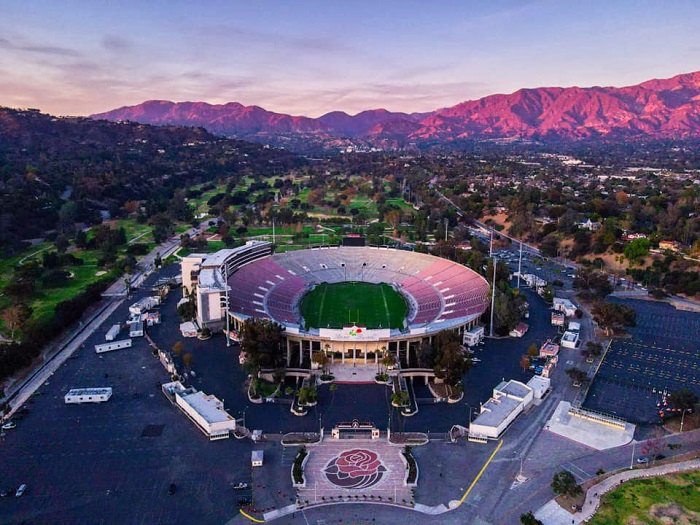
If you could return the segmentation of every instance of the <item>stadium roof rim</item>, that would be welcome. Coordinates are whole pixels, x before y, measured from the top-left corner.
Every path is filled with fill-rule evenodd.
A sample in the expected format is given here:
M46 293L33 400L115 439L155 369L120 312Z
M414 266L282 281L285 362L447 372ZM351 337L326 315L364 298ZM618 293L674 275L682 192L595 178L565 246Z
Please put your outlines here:
M240 319L255 317L271 319L286 327L287 332L319 336L323 329L305 329L299 307L301 298L316 284L352 281L392 284L406 299L410 310L403 328L390 330L390 336L429 334L448 328L459 327L481 316L487 307L490 288L486 279L466 266L433 255L381 247L325 247L271 254L272 244L262 241L249 241L246 245L211 256L216 266L218 275L211 280L223 283L226 268L230 293L229 312Z

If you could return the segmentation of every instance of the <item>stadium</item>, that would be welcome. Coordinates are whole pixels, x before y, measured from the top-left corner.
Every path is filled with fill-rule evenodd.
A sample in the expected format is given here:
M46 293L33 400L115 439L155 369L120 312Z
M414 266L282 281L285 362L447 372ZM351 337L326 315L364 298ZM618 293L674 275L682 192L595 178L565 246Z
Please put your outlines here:
M271 319L285 327L287 366L308 367L314 352L324 351L334 362L375 363L387 353L407 358L425 340L446 329L457 330L462 334L477 327L481 316L487 308L490 288L486 280L471 269L451 261L426 254L380 247L358 246L338 246L317 248L274 254L271 242L249 241L243 246L210 254L192 254L182 259L183 294L196 297L198 326L221 331L228 323L230 336L235 339L242 323L249 318Z

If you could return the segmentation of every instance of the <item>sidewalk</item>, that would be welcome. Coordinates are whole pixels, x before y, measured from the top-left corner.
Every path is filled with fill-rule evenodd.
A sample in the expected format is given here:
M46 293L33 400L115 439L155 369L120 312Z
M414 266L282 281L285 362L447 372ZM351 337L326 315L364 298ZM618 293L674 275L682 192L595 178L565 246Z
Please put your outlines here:
M700 469L700 459L642 469L627 470L609 477L588 489L582 510L573 515L564 509L553 499L543 506L535 513L535 517L540 520L546 525L560 525L579 524L588 520L594 515L600 504L601 497L607 492L616 488L623 482L632 479L664 475L679 472Z

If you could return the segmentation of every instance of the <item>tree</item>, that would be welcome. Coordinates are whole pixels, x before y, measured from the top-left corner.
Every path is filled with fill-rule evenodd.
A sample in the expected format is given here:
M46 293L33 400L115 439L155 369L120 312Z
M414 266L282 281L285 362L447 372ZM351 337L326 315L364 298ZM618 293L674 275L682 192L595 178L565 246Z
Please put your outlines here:
M193 354L190 352L186 352L182 357L182 361L184 366L186 370L190 370L191 365L193 358Z
M417 356L418 362L419 367L424 368L431 368L434 366L436 354L433 346L427 339L422 341L419 347Z
M698 403L698 396L692 391L686 388L683 388L671 393L668 398L668 403L674 408L681 410L693 410Z
M539 355L539 349L538 344L534 342L529 345L527 352L528 356L533 357L535 357Z
M329 362L329 359L325 352L321 351L313 354L312 358L312 362L318 365L322 372L322 374L326 374L326 369Z
M520 520L522 525L544 525L542 521L539 520L533 515L532 511L530 511L520 516Z
M178 305L177 310L178 314L183 321L189 321L193 319L196 315L196 311L195 302L191 299Z
M317 391L315 386L307 386L299 389L297 394L299 405L306 405L312 403L317 400Z
M470 365L470 361L464 359L461 351L461 347L457 333L450 330L444 330L435 336L435 344L437 348L437 354L434 367L436 377L444 379L448 385L454 387L459 385L463 376L469 369Z
M387 354L382 358L381 363L386 371L389 367L393 367L396 363L396 358L391 354Z
M601 301L594 304L591 312L594 320L603 330L608 337L616 332L624 331L624 327L636 325L636 313L634 309L625 305Z
M582 370L575 367L573 367L566 370L566 374L576 383L582 383L587 380L588 377L586 372Z
M522 355L520 359L520 366L523 371L524 372L528 370L530 366L530 357L527 355Z
M262 368L277 368L283 365L284 360L281 346L283 327L277 323L267 319L260 319L250 318L245 321L241 327L240 333L241 345L241 351L246 353L247 356L246 365L251 373L256 373Z
M22 327L31 316L32 310L22 303L18 303L9 307L2 311L1 317L6 326L11 332L10 338L14 340L15 331L22 328Z
M184 345L181 341L177 341L177 342L173 344L172 349L173 354L177 356L181 355L184 349Z
M581 487L577 484L574 476L569 471L563 470L554 475L552 480L551 487L555 494L562 495L576 496L582 493Z
M626 245L624 249L624 254L630 261L634 262L641 258L645 256L649 253L650 241L646 238L638 238L633 240Z
M601 355L603 350L602 345L598 343L592 341L588 341L586 345L586 349L589 355L593 357L597 357Z

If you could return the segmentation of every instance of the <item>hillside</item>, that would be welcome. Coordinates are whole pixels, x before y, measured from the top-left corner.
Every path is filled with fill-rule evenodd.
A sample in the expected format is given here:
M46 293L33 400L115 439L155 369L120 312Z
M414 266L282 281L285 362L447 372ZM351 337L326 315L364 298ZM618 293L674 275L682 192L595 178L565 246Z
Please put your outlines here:
M181 127L161 127L129 123L120 124L83 118L57 118L35 111L21 111L0 107L0 226L0 244L6 252L19 244L19 240L45 236L47 231L65 227L72 228L74 223L97 224L106 213L113 217L124 213L122 207L128 201L141 201L152 207L169 198L177 188L223 176L228 176L251 169L264 173L280 171L300 160L291 154L240 141L218 138L201 128Z
M516 138L571 141L590 138L626 138L667 139L694 138L700 136L700 71L660 80L650 80L634 86L622 87L550 87L521 89L511 94L498 94L425 113L398 113L380 109L364 111L352 116L338 110L316 118L270 112L257 106L244 106L235 102L219 105L196 102L151 101L94 115L95 119L126 120L159 125L168 124L202 126L214 133L277 144L292 143L302 137L331 146L343 146L337 139L349 139L370 145L399 146L411 143L451 143L455 141Z

